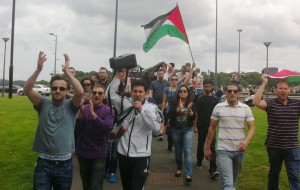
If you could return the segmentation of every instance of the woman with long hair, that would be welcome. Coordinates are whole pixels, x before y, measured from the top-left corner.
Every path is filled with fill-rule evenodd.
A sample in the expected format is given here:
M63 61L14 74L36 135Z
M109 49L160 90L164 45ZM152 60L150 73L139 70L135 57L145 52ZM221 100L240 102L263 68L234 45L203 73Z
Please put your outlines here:
M165 123L166 133L168 137L168 145L166 153L168 153L172 152L173 142L171 132L171 128L169 124L169 120L168 115L170 111L171 103L178 89L178 77L176 74L172 74L169 78L170 86L164 88L163 97L162 107L162 111L164 115L165 119ZM191 74L190 74L185 80L183 83L184 85L188 85L188 83L191 77ZM195 63L193 63L193 65L191 69L190 68L190 73L191 73L195 67Z
M185 163L184 170L186 178L186 182L193 182L191 177L192 173L192 146L194 133L193 130L193 125L195 117L195 113L193 104L191 96L193 92L191 92L187 85L181 85L174 98L171 103L169 115L170 123L172 130L172 135L173 143L175 147L175 158L177 166L177 169L175 173L175 177L180 177L183 167L183 161L182 157L184 156Z

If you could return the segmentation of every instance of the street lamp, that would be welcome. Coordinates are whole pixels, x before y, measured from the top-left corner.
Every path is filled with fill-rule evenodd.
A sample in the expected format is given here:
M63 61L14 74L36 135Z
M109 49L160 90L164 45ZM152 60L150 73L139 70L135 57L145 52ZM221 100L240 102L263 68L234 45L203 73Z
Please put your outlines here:
M53 33L49 33L49 35L55 36L55 58L54 71L54 76L56 73L56 64L57 58L56 60L57 52L57 35Z
M238 59L238 75L240 78L240 34L242 31L242 29L238 29L237 31L239 32L239 46Z
M272 42L264 42L264 44L267 48L267 52L266 61L266 70L265 70L267 73L268 75L268 48L271 43ZM266 98L268 101L268 88L266 91Z
M4 97L4 93L5 91L4 87L5 73L5 67L6 53L6 42L10 39L8 38L1 38L3 39L5 43L4 56L4 61L3 70L3 74L2 89L2 99Z
M267 71L268 69L268 49L269 45L273 42L264 42L264 44L267 48L267 52L266 65Z
M218 34L218 0L216 0L216 24L215 28L216 26L215 41L215 72L214 79L215 83L214 81L215 84L213 85L217 86L217 48L218 50L217 45L218 45L217 38L218 40L217 36L218 38L217 32Z

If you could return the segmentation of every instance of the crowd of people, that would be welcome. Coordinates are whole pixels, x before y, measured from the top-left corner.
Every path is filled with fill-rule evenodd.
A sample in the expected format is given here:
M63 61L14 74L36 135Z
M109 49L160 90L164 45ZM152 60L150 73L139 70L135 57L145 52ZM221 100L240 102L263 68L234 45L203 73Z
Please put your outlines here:
M72 182L72 157L74 152L78 160L83 189L103 189L103 182L106 176L112 184L117 181L116 172L119 171L123 190L143 190L148 175L153 137L162 142L167 135L168 146L163 149L168 154L172 153L174 148L174 161L177 165L174 169L174 177L180 177L184 175L186 183L192 183L193 158L192 151L193 138L196 133L198 140L195 168L202 169L202 164L204 157L209 161L209 178L214 179L220 176L222 189L230 190L235 188L247 148L255 133L255 123L253 114L249 106L238 101L240 86L237 76L233 76L231 83L226 86L224 92L219 87L214 90L212 81L204 78L194 62L182 65L180 72L175 73L175 64L163 62L158 65L153 79L149 84L139 79L140 75L136 70L132 71L125 68L117 70L111 80L108 77L108 69L102 66L98 73L94 73L92 77L84 77L81 81L77 81L75 68L70 67L70 57L65 53L65 63L62 67L63 75L54 75L50 81L51 93L51 99L45 98L32 89L46 61L46 56L45 52L39 52L37 68L27 81L24 87L25 92L38 114L38 125L33 145L33 150L39 153L34 172L34 189L70 189ZM283 161L285 162L291 189L300 189L299 173L300 169L300 154L298 138L298 121L300 113L300 101L288 99L289 92L287 83L283 81L278 82L276 89L277 99L264 101L261 97L268 80L264 74L261 85L254 96L253 104L267 112L269 125L266 143L270 165L268 189L278 189L280 172ZM223 94L227 97L225 101L220 101Z

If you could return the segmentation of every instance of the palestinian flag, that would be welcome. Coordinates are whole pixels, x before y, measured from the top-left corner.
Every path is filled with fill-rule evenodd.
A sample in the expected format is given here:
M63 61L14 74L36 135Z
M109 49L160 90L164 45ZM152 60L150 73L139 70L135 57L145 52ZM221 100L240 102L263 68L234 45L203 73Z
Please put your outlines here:
M143 46L144 51L147 52L154 46L159 39L167 35L179 38L189 44L188 38L185 29L180 12L178 6L175 7L175 8L168 13L160 16L156 18L149 23L145 25L141 25L143 26L146 33L147 39Z

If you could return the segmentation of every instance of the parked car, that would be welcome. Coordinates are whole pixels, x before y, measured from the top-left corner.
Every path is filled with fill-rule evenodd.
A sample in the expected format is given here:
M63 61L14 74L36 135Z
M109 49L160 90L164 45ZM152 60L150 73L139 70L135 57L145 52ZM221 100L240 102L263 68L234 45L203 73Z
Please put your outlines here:
M49 96L50 94L50 89L47 85L35 84L33 90L39 93L39 94ZM25 93L23 89L23 88L19 89L17 92L20 96L25 95Z
M12 93L17 93L18 90L22 88L21 86L17 85L12 85ZM8 93L9 91L9 87L7 84L5 87L4 85L4 89L5 93ZM1 92L2 92L3 86L1 84L0 91Z

